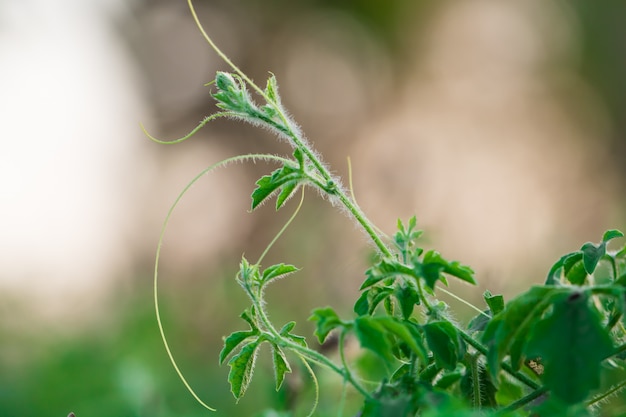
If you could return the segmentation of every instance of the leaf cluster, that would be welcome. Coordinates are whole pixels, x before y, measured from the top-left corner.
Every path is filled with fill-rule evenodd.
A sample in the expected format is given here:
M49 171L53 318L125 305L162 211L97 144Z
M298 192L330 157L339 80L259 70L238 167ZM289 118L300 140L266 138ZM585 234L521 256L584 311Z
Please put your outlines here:
M298 270L295 266L281 263L262 269L260 263L251 264L243 257L236 279L252 303L240 316L249 327L226 336L218 361L231 367L228 378L234 397L238 400L245 394L253 375L260 345L269 344L277 391L291 371L291 358L301 361L316 379L310 364L316 364L340 376L346 385L362 397L361 417L524 416L589 416L608 398L626 387L626 320L626 246L614 252L608 249L609 242L624 236L619 230L606 231L600 243L586 243L578 250L563 256L551 268L543 285L534 285L510 301L485 290L483 307L474 307L478 314L464 326L451 319L448 305L437 298L438 291L444 291L450 278L475 286L474 271L468 266L447 259L437 250L425 250L418 245L421 233L414 216L406 222L398 221L396 234L389 238L381 235L356 204L337 184L335 179L288 117L282 106L275 77L271 75L264 90L252 85L265 101L262 106L254 103L248 91L245 76L218 72L215 81L217 106L231 116L270 128L293 146L292 158L279 158L282 166L257 180L251 195L253 210L275 195L277 210L283 207L300 186L310 185L324 195L333 197L369 236L378 250L378 257L365 272L359 296L354 304L352 317L342 318L330 305L314 309L309 319L315 324L314 334L320 344L325 344L333 333L338 335L337 358L309 347L304 337L292 333L296 323L292 320L277 329L267 316L264 292L267 285ZM346 347L350 340L356 340L361 348L359 355L372 355L384 374L373 386L362 377L357 358L347 356Z

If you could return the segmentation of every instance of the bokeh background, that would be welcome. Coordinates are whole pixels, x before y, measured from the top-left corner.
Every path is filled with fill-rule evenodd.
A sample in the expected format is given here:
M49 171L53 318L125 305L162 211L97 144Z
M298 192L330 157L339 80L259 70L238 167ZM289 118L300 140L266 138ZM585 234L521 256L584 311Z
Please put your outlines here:
M481 287L453 286L451 290L479 305L484 288L511 297L531 283L541 283L554 260L589 240L598 241L607 228L625 228L626 112L626 3L620 0L551 2L368 0L196 0L196 6L205 28L235 63L262 85L271 70L278 78L284 103L337 174L347 177L350 156L355 196L368 215L382 230L392 234L397 219L415 215L426 234L424 244L474 267ZM217 70L227 69L201 38L184 0L5 0L0 2L0 385L0 417L112 416L205 416L172 370L159 337L151 299L154 255L162 222L177 193L203 168L226 157L249 152L291 153L268 133L229 121L215 121L187 142L169 147L152 143L141 133L140 122L155 136L166 139L182 136L215 109L206 86ZM293 405L305 414L312 400L311 383L297 366L284 391L274 393L269 365L262 357L247 396L236 406L226 381L227 367L216 364L222 336L246 325L237 317L248 303L233 281L242 253L254 260L293 211L295 201L277 214L270 203L249 214L249 195L257 178L275 167L259 164L230 166L202 179L181 203L167 231L161 266L160 297L165 328L182 371L203 400L218 408L217 416L253 416ZM299 333L311 337L312 327L306 320L312 308L329 304L348 317L372 249L364 235L345 217L309 191L303 211L264 262L288 262L303 269L267 292L270 313L278 323L297 319ZM321 415L333 415L341 385L323 373ZM458 320L465 321L470 311L459 305Z

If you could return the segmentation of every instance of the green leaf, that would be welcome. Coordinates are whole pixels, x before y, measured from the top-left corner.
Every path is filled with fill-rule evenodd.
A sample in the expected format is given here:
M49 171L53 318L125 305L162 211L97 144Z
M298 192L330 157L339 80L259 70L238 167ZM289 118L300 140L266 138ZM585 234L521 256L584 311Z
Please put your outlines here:
M582 252L578 252L577 256L573 256L565 260L563 267L563 273L566 279L572 284L580 286L584 285L588 275L585 269Z
M369 299L368 301L370 289L365 291L363 291L357 301L356 301L353 309L355 313L359 316L361 316L365 315L369 313Z
M389 362L393 362L392 347L387 332L384 326L375 318L368 316L362 316L355 319L354 324L355 333L362 347L370 350L378 355L385 360Z
M231 391L236 399L239 400L245 393L253 375L257 349L261 341L258 339L245 345L244 345L239 353L231 358L228 364L231 368L228 377L228 381L231 387Z
M302 169L293 167L286 165L272 172L272 174L261 177L256 183L257 186L251 194L253 210L266 199L276 192L281 191L277 200L276 209L278 210L296 190L297 186L305 180L305 175Z
M437 365L448 370L454 370L459 359L461 347L458 333L456 329L450 322L444 321L430 322L422 327L424 331L428 345L432 351Z
M420 305L420 298L416 287L413 281L405 281L398 285L395 289L394 294L400 306L401 313L404 319L408 319L412 315L415 305Z
M601 258L605 255L606 251L606 243L604 242L597 246L592 243L586 242L581 248L583 255L583 261L585 270L588 274L592 274Z
M324 342L331 331L339 327L345 326L334 310L330 307L323 308L318 308L314 310L308 320L316 322L316 329L314 333L317 337L320 344Z
M492 314L492 316L501 312L504 308L504 299L502 295L492 295L487 289L483 295L485 301L489 307Z
M224 338L224 346L219 355L219 360L220 366L224 361L237 346L250 337L254 336L259 334L259 332L250 330L251 331L239 331L231 333L228 337Z
M445 273L456 277L464 281L475 285L476 283L473 276L474 272L470 267L462 265L457 261L453 261L451 262L444 259L439 252L432 250L424 254L423 267L428 270L428 278L425 273L425 278L429 287L434 288L435 281L441 279L440 273Z
M271 101L277 104L280 104L281 100L280 101L280 96L278 94L278 87L276 78L274 74L271 74L267 81L266 87L265 89L265 93L269 99Z
M484 331L487 325L490 321L492 317L491 314L491 310L487 309L473 317L470 321L467 326L467 330L473 332Z
M272 348L273 364L275 377L276 387L276 391L278 391L282 385L286 373L291 373L292 371L287 361L283 351L276 345L272 343Z
M508 302L503 311L492 318L484 332L482 339L489 350L487 360L492 376L495 377L500 367L500 363L504 357L510 350L514 351L511 358L513 367L519 369L521 361L521 348L526 341L526 334L529 328L537 322L548 307L554 294L570 291L562 287L546 286L533 286L531 289Z
M391 259L383 259L366 271L366 279L360 287L361 290L365 289L387 278L393 278L401 274L412 273L406 266L395 260Z
M406 321L400 321L394 317L382 316L371 319L381 324L388 332L391 335L405 343L420 359L424 363L428 363L428 356L427 351L424 345L424 341L419 331L413 323Z
M624 237L624 233L618 230L614 229L613 230L609 230L604 233L602 240L605 244L606 243L612 239Z
M543 382L554 396L569 405L578 403L586 399L589 393L600 385L600 363L613 352L613 345L611 337L603 327L601 317L590 305L588 295L583 292L574 291L568 294L561 294L554 301L553 313L540 321L533 329L525 352L528 357L541 357L544 365Z
M279 334L283 336L285 336L289 334L293 328L295 328L296 323L295 321L291 321L287 323L280 329Z
M563 256L552 266L547 276L546 280L545 285L556 285L558 280L560 282L561 277L563 274L565 266L567 262L576 261L579 259L582 259L582 253L579 251L570 253Z
M251 329L257 332L258 334L258 328L256 322L255 323L256 317L256 311L254 307L252 307L248 310L246 310L239 316L244 320L250 325Z
M291 333L296 324L294 320L287 323L280 329L279 334L287 338L293 342L301 346L306 347L307 345L306 340L304 337L297 335Z
M261 279L262 284L265 285L272 280L283 277L294 272L298 271L298 268L292 265L281 263L280 264L276 264L269 267L263 271Z

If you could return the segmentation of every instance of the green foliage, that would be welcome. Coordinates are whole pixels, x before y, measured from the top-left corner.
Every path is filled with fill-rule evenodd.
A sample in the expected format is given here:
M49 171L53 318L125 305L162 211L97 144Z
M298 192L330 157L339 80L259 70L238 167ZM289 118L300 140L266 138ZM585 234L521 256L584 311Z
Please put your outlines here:
M607 250L607 243L624 235L616 230L607 231L599 244L585 243L580 250L561 257L549 271L544 285L535 285L508 302L500 295L484 292L485 307L475 309L480 312L466 328L451 319L446 304L437 299L437 289L453 278L472 285L476 284L473 269L456 261L451 261L435 250L426 251L418 246L420 235L415 217L397 223L397 231L390 239L381 235L331 173L289 118L282 106L275 77L271 75L264 90L259 88L234 65L234 75L218 71L212 96L228 114L275 131L293 147L293 159L281 159L282 166L258 180L251 196L253 209L276 194L276 209L281 209L300 186L311 186L343 208L369 236L378 251L378 257L366 271L354 309L355 316L342 318L332 307L315 308L309 318L315 325L314 335L321 344L327 342L333 332L338 333L338 359L309 347L304 337L291 333L296 322L289 322L278 331L268 316L263 290L271 282L297 271L297 267L281 263L262 269L259 261L253 265L243 258L236 279L250 299L250 307L241 315L250 329L236 331L225 338L218 362L228 361L231 391L237 401L244 395L254 374L256 360L261 344L269 345L277 391L293 369L287 358L296 358L310 373L318 385L312 363L336 374L362 398L361 417L457 416L461 417L518 415L548 416L557 415L585 415L602 400L623 388L626 384L603 385L610 367L622 369L626 335L624 316L626 280L626 248L614 252ZM364 352L369 352L378 362L382 375L377 381L363 381L345 351L350 340L356 340ZM257 92L264 104L254 103L248 87ZM597 267L607 262L609 273ZM376 388L365 388L373 382Z

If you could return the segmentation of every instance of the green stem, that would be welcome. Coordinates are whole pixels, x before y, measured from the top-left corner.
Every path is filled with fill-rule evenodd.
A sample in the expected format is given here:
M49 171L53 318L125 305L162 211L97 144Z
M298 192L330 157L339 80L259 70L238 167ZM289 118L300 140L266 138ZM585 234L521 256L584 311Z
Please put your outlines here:
M366 398L371 399L371 395L355 380L347 368L342 368L338 366L324 355L314 350L296 343L282 336L274 327L267 316L261 302L257 297L253 297L253 303L262 322L269 334L268 335L272 341L282 347L286 347L304 356L308 359L330 369L339 375L347 381Z
M472 379L473 405L475 409L480 410L481 408L481 402L480 379L478 363L478 355L475 354L470 357L471 377Z
M624 380L620 382L620 383L613 386L607 391L604 393L593 398L587 402L586 406L591 406L602 401L618 392L623 389L626 388L626 380Z
M542 387L535 390L526 396L518 400L499 410L495 414L495 416L503 416L520 408L530 403L544 394L548 391L546 387Z
M526 375L518 371L515 371L511 365L503 361L500 365L502 369L510 375L526 385L530 388L535 389L535 390L540 388L540 385ZM488 352L487 348L471 336L464 331L457 328L458 332L465 341L483 355L487 356Z

